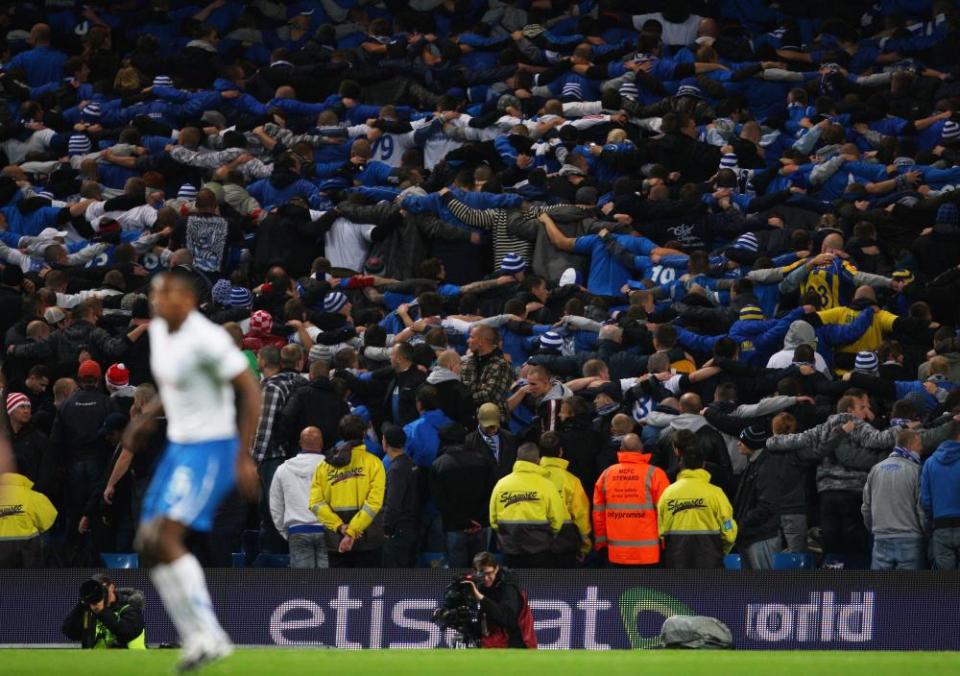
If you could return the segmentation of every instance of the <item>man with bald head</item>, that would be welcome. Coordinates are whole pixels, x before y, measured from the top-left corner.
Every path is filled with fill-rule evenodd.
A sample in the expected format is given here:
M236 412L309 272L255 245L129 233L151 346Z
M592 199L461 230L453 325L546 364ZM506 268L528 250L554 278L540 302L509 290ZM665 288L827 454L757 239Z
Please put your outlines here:
M277 468L270 485L269 502L271 516L276 529L289 542L290 568L327 568L329 564L324 538L324 527L318 523L316 517L308 508L310 485L317 466L323 461L324 438L319 428L310 425L301 431L299 439L300 452Z
M26 76L26 82L31 87L39 87L45 84L60 81L63 76L63 67L67 59L66 55L56 50L51 47L51 29L49 25L42 23L37 23L32 28L27 42L33 47L16 55L6 66L4 70L22 69Z
M469 353L462 361L461 380L470 390L474 406L479 407L485 403L494 403L500 408L503 422L508 420L510 415L507 408L506 395L514 380L513 369L500 348L499 334L491 327L483 325L474 325L470 331L467 342Z
M847 302L850 297L851 290L860 285L889 288L893 285L893 280L883 276L859 271L849 260L849 256L844 250L844 239L840 233L830 233L823 239L819 255L807 259L805 263L792 271L787 277L782 292L799 288L802 296L809 294L817 296L820 309L826 310L840 306Z
M437 358L436 364L427 377L427 383L435 387L438 394L440 408L448 418L457 422L469 429L473 426L475 419L475 408L470 389L460 380L461 360L459 355L455 350L449 349L440 353Z
M721 487L730 486L733 472L732 463L728 446L720 432L709 424L707 420L701 413L703 406L701 398L697 393L689 392L679 398L679 414L673 414L656 411L650 413L640 422L662 429L654 455L653 463L666 469L671 476L679 471L680 459L677 455L673 442L674 434L680 430L688 430L693 433L705 461L711 463L716 469L713 483Z
M651 455L645 452L638 434L630 433L623 437L617 463L605 469L595 484L593 498L593 522L595 537L595 548L599 551L606 550L608 563L612 567L639 566L653 566L660 562L660 545L656 506L662 493L670 483L663 470L650 464Z

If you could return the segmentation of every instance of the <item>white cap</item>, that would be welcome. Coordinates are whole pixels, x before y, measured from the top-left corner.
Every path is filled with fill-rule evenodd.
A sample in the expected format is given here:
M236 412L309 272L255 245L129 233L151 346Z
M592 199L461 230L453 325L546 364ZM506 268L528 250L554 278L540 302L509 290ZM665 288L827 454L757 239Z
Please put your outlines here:
M575 269L571 267L564 270L559 280L559 286L565 286L575 284L577 276Z
M64 238L67 236L68 232L64 230L57 230L51 227L49 227L42 230L38 235L38 239L45 239Z

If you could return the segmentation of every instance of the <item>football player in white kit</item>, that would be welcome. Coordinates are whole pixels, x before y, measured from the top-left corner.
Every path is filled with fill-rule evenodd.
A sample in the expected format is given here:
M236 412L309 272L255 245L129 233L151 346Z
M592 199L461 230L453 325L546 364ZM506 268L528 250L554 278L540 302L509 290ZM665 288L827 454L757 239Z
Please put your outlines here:
M215 615L200 564L183 544L187 530L211 531L216 508L235 486L248 498L255 497L259 479L249 452L260 410L260 390L246 360L226 331L199 314L194 279L187 273L174 271L158 274L152 282L151 299L154 315L149 328L152 368L168 424L168 443L145 496L136 546L150 569L151 579L179 633L183 649L176 669L188 672L232 653L234 647ZM127 428L124 444L133 451L141 449L159 409L137 417ZM235 403L235 394L240 400L239 416Z

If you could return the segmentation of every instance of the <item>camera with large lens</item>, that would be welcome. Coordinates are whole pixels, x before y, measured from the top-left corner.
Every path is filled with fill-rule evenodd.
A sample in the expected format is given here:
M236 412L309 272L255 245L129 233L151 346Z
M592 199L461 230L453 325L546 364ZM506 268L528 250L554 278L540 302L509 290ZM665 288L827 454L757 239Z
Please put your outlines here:
M443 605L434 612L433 621L443 629L451 629L459 635L459 644L463 647L477 647L484 632L484 620L480 604L474 597L469 583L472 582L479 587L482 583L482 575L472 574L457 578L447 586L444 594Z

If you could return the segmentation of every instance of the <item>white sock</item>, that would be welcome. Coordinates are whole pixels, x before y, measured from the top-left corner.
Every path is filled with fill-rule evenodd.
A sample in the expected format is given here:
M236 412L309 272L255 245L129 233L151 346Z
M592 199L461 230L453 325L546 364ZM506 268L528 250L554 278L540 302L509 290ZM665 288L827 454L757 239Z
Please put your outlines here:
M200 629L181 591L181 585L174 575L171 564L159 564L150 569L150 576L154 586L158 593L168 614L175 625L182 644L192 643Z
M205 578L202 568L197 560L193 555L188 553L175 560L170 566L172 575L177 581L180 591L183 604L187 607L196 624L196 630L220 642L229 642L229 638L220 625L213 608L211 599L205 582Z

